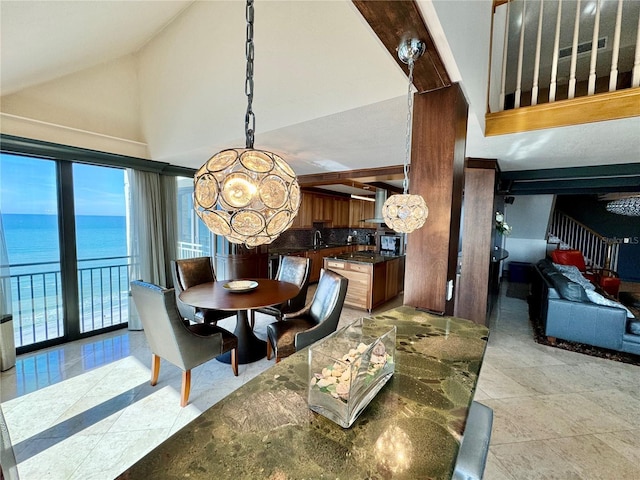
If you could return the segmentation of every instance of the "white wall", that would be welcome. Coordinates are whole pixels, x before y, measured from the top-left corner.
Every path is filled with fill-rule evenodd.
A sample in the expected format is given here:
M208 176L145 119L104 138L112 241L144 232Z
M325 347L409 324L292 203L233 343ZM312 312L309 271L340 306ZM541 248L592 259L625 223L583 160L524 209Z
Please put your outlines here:
M512 261L534 263L545 257L547 248L546 235L550 217L554 202L554 195L525 195L516 196L513 205L506 204L504 213L506 221L512 228L512 234L505 239L504 248L510 253L503 268L508 269L508 264Z
M431 0L434 7L448 43L455 58L462 78L462 87L469 103L469 116L474 115L483 132L484 130L487 100L488 67L489 63L492 14L493 1L489 0Z
M371 48L372 42L380 42L351 2L255 2L255 31L254 104L257 136L277 129L397 97L406 93L406 77L384 48ZM140 52L140 75L143 130L156 160L170 161L190 147L197 168L207 156L224 147L244 146L245 78L245 5L241 2L195 2Z
M2 97L2 133L86 148L147 158L146 146L140 125L137 72L137 59L130 55L113 61Z

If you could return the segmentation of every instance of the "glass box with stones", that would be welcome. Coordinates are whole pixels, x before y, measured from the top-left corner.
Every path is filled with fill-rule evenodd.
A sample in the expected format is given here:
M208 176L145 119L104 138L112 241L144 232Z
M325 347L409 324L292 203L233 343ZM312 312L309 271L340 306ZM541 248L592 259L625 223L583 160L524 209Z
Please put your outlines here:
M372 318L361 318L309 348L309 376L308 403L310 409L330 419L344 428L350 427L356 419L395 372L395 356L396 326L386 328L384 332L374 328Z

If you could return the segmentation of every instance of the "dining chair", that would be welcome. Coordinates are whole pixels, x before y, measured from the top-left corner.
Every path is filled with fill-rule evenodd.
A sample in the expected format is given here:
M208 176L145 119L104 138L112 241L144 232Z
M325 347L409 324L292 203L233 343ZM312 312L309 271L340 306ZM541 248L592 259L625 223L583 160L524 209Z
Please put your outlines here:
M198 323L216 324L220 320L237 315L234 311L226 311L193 307L181 301L179 295L185 290L191 287L202 284L216 281L216 278L211 259L211 257L195 257L195 258L175 260L171 262L171 267L174 285L177 307L180 314L183 318L191 322Z
M349 279L333 271L321 269L320 279L312 300L300 311L285 314L282 321L272 323L267 326L267 359L271 358L272 353L275 349L276 362L336 331L341 312L343 307Z
M281 256L277 273L275 279L281 281L292 283L298 286L300 289L299 293L291 299L281 304L251 310L250 324L253 329L255 322L255 311L276 317L278 320L282 320L284 314L299 311L305 306L309 283L311 259L303 257L291 256Z
M175 295L173 289L165 289L156 285L138 280L131 282L131 292L138 313L144 328L145 335L152 351L151 385L156 386L160 368L160 359L163 358L183 370L180 406L187 406L190 391L191 369L231 350L231 364L234 375L238 376L237 337L224 329L210 324L200 324L186 325L179 316L176 309Z

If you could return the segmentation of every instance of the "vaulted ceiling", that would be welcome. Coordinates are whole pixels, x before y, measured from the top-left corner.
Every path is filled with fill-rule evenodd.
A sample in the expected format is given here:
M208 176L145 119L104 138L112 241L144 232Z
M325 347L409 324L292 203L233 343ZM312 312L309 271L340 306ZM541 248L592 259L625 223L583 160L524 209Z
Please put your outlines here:
M245 7L243 1L1 1L1 48L0 52L2 132L11 134L30 133L53 142L54 130L70 143L101 145L118 153L136 152L150 159L196 168L222 147L244 146ZM255 19L255 81L256 147L280 152L300 175L402 164L404 157L407 77L350 1L257 1ZM640 163L640 118L634 118L487 138L483 136L487 86L492 0L420 0L416 1L452 81L460 82L470 104L466 156L498 159L502 171L528 170L631 163Z

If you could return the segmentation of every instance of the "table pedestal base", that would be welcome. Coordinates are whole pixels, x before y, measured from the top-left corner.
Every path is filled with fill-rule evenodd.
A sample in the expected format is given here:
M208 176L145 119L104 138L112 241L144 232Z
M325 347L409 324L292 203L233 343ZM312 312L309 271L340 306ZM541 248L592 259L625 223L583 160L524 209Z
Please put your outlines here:
M238 364L246 364L254 362L266 357L266 342L256 337L248 322L247 310L239 310L237 313L237 321L235 329L233 333L238 337ZM231 352L228 352L215 358L219 361L227 364L231 364Z

